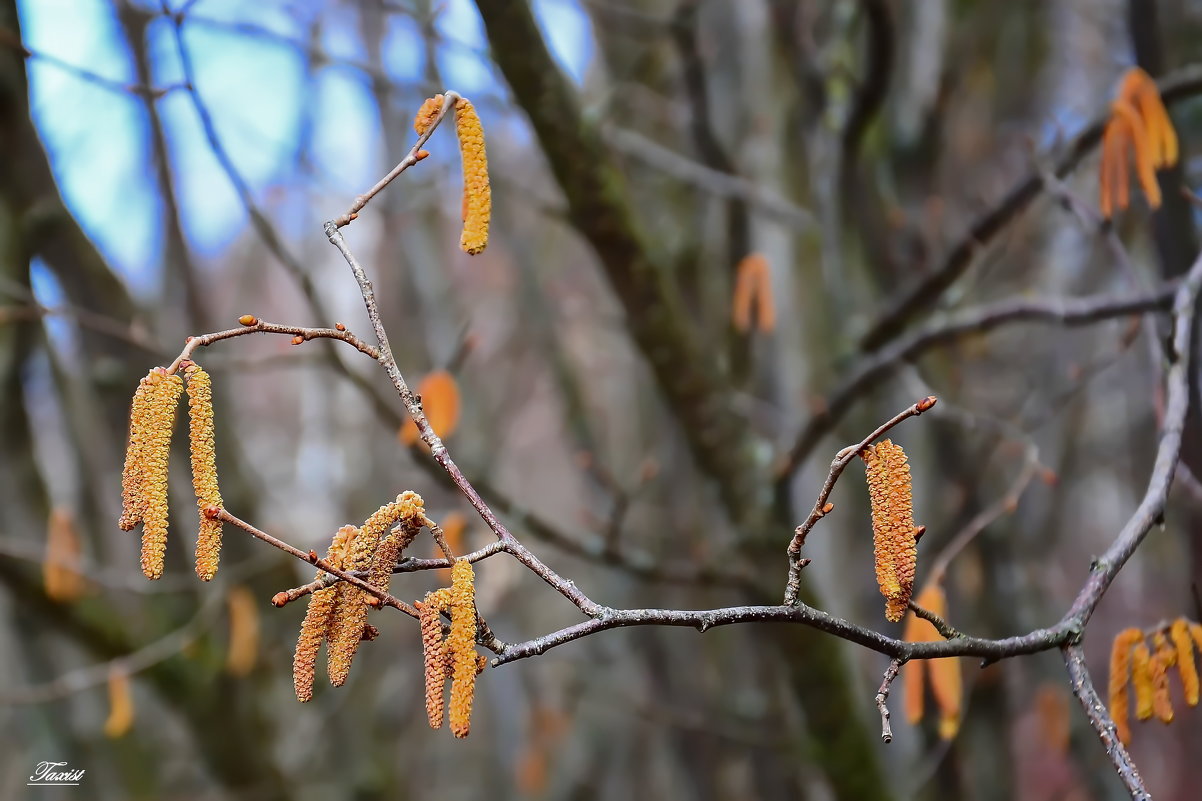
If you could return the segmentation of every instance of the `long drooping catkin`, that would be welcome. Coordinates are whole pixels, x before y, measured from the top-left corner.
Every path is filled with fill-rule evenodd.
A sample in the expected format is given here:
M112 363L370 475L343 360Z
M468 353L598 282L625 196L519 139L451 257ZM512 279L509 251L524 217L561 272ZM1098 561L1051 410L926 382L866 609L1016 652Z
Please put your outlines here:
M1136 717L1140 720L1147 720L1152 716L1154 688L1150 668L1150 654L1147 645L1143 642L1141 633L1140 641L1136 643L1132 653L1132 682L1136 695Z
M170 447L178 403L183 390L183 380L177 375L167 375L162 368L156 368L151 377L151 392L147 402L144 440L139 458L142 464L141 497L143 501L143 531L141 547L141 566L144 574L151 579L159 579L163 572L168 526L168 468Z
M1138 628L1129 628L1120 632L1114 639L1111 650L1108 683L1109 709L1119 737L1123 743L1130 743L1129 711L1129 686L1131 674L1131 650L1134 645L1143 640L1143 633Z
M491 194L484 137L479 117L471 102L461 97L455 105L455 120L463 164L464 197L463 202L463 227L461 237L461 247L465 252L474 255L483 251L487 245L491 212Z
M1199 679L1189 629L1189 621L1183 618L1179 618L1171 624L1170 634L1177 656L1177 667L1181 680L1185 699L1188 705L1192 707L1197 705L1199 701Z
M312 699L316 658L322 643L327 638L334 608L335 595L340 584L316 591L310 597L306 614L301 627L294 655L293 672L294 688L297 698L303 703ZM353 539L358 530L355 526L347 525L338 530L327 552L326 560L334 567L341 568L349 542ZM315 578L321 579L325 574L319 570Z
M448 678L449 656L442 637L441 612L447 608L451 599L450 589L444 588L427 594L425 600L416 604L418 609L423 647L425 702L429 725L433 728L441 728L444 715L444 701L445 685Z
M123 506L118 526L123 530L129 531L142 521L146 501L143 496L144 462L143 456L149 425L150 398L157 381L153 368L139 383L132 400L127 448L122 478Z
M900 621L905 613L912 591L916 567L916 530L912 513L912 495L910 471L904 450L887 439L867 448L860 454L865 463L871 503L874 539L875 571L881 594L886 598L886 618L894 622Z
M452 569L452 581L450 607L451 628L446 646L452 662L453 678L449 710L450 726L455 737L462 738L469 736L474 693L477 662L474 646L477 626L474 598L474 572L471 564L463 559L456 561Z
M185 369L190 418L190 451L194 490L200 514L195 556L197 576L204 581L211 581L218 569L222 537L222 524L219 518L206 516L202 510L207 506L223 507L223 503L218 486L214 436L214 423L211 380L207 372L196 363L192 363Z
M1168 676L1167 672L1168 666L1162 653L1158 652L1149 659L1148 667L1152 688L1152 702L1154 715L1164 723L1171 723L1174 716L1169 691Z
M335 687L344 684L363 635L369 608L366 603L367 593L355 587L343 583L338 588L335 598L334 619L330 629L327 667L330 681ZM350 570L369 570L383 535L393 525L404 520L421 519L424 514L422 497L416 493L407 491L399 495L396 500L381 507L364 522L350 547L349 556L344 568Z

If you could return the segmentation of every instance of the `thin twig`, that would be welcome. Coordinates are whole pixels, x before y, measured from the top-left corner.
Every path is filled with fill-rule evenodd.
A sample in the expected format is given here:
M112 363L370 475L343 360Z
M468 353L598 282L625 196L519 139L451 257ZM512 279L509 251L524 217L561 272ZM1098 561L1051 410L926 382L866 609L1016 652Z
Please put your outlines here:
M1170 307L1177 284L1167 283L1150 292L1136 295L1096 295L1077 298L1037 300L1017 298L960 311L944 320L932 322L893 342L888 347L864 356L831 393L824 399L821 412L813 416L800 430L788 454L777 471L778 493L785 487L823 437L857 402L868 395L865 390L929 349L971 335L985 332L1013 322L1038 322L1070 326L1080 326L1139 313L1163 310Z
M1133 799L1150 801L1151 796L1146 789L1136 766L1118 736L1113 720L1094 687L1086 665L1083 650L1077 645L1065 645L1062 650L1072 689L1104 747L1107 755L1119 776Z
M457 93L449 90L443 93L444 97L442 104L426 130L419 137L417 141L405 157L387 174L366 192L356 197L349 209L343 214L331 221L336 228L344 227L354 220L362 209L397 177L407 169L422 160L421 148L427 142L449 111L453 108L460 98Z
M931 623L942 637L948 640L958 638L963 636L961 633L949 624L940 616L918 605L911 599L907 604L908 608L918 617Z
M891 715L887 705L891 684L897 676L902 663L900 659L894 658L890 663L883 676L882 682L875 697L875 702L881 717L881 737L883 742L887 744L891 742L893 738L890 722Z
M190 359L196 349L223 340L255 333L271 333L299 337L304 341L320 338L328 338L345 342L375 360L379 358L379 353L376 348L364 342L343 327L331 328L309 328L271 323L255 318L254 323L236 328L189 337L184 348L168 369L167 373L174 373L183 361Z
M240 528L255 537L279 549L313 565L321 570L336 576L374 597L383 605L395 608L414 618L418 617L418 611L412 606L375 587L359 576L334 566L311 550L307 552L301 550L264 532L220 507L210 506L204 509L204 514Z

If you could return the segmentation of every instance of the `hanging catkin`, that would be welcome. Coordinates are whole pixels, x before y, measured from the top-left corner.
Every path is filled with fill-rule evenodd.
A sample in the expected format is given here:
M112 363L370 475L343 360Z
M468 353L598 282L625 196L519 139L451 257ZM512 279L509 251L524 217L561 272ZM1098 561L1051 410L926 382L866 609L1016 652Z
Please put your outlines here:
M185 370L190 418L190 451L194 490L200 512L195 557L197 576L204 581L211 581L218 569L222 538L222 524L219 518L206 516L202 511L208 506L222 507L223 503L218 486L214 436L214 423L211 380L207 372L193 361Z
M886 619L895 622L900 621L905 613L912 591L916 565L916 530L912 514L912 493L910 472L904 449L888 440L883 440L875 446L866 447L860 454L865 463L871 504L874 539L875 571L881 594L886 598Z
M141 487L143 530L140 561L143 573L152 580L162 577L168 529L168 468L170 447L178 403L183 390L183 380L177 375L167 375L162 368L156 368L151 377L152 388L147 402L143 443L139 457L141 464Z
M451 729L455 737L463 738L469 735L478 657L475 652L476 616L474 597L474 572L471 564L463 559L457 561L452 569L452 581L450 607L451 619L451 628L447 643L447 647L452 664L453 676L449 713Z

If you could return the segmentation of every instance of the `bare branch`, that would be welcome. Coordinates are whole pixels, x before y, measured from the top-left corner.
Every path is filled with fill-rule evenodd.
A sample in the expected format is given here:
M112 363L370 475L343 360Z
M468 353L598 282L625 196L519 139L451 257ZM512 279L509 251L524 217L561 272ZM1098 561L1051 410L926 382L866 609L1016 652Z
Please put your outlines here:
M373 586L362 578L348 571L335 567L312 551L305 552L256 528L220 507L211 506L204 509L205 514L240 528L255 537L279 549L315 566L319 569L342 579L362 590L377 599L381 604L395 608L414 618L418 618L418 612L414 607Z
M1039 322L1075 327L1139 313L1162 310L1170 306L1176 284L1168 283L1149 293L1130 296L1098 295L1067 299L1033 300L1018 298L961 311L944 320L931 323L894 342L888 347L863 357L850 373L823 402L823 411L813 416L802 428L777 474L778 492L782 489L825 435L856 403L867 395L865 389L932 347L954 341L962 337L991 330L1012 322Z
M890 722L891 714L887 707L887 703L892 683L897 676L902 663L900 659L892 659L884 674L882 682L875 697L875 701L881 717L881 737L883 742L887 744L891 742L893 738Z
M1151 796L1145 788L1137 768L1118 736L1114 723L1104 703L1095 690L1086 665L1083 652L1078 644L1064 646L1062 651L1070 678L1070 685L1102 743L1111 762L1133 799L1150 800Z

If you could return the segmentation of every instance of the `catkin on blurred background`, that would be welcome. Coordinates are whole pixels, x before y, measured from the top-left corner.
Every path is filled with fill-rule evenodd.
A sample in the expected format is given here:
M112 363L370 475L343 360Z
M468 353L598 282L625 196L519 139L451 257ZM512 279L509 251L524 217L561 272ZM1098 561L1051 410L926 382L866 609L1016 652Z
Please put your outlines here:
M450 124L435 132L426 158L377 196L344 233L373 280L399 365L464 471L522 541L596 600L616 607L696 608L781 601L791 530L807 514L835 452L923 396L938 395L937 408L889 433L908 453L920 539L914 592L929 586L938 553L994 506L987 526L937 570L951 624L976 636L1005 637L1057 621L1142 494L1155 452L1166 317L1104 320L1078 329L1023 323L956 339L863 383L848 400L833 394L863 362L862 337L1031 171L1045 170L1087 123L1105 114L1123 70L1137 63L1154 76L1191 64L1202 29L1202 3L1186 0L1051 0L1041 3L735 0L0 0L0 800L51 797L25 785L39 761L63 761L87 774L57 797L98 799L866 799L1086 801L1124 797L1052 651L987 667L962 659L958 719L938 685L919 725L906 722L901 680L894 689L894 743L882 745L874 699L887 659L803 627L638 628L609 631L479 675L469 739L427 726L419 625L392 609L370 613L379 638L363 643L345 686L331 688L319 660L312 702L297 703L289 672L305 602L272 609L272 595L313 579L313 568L226 525L219 573L202 585L192 566L198 524L181 411L170 466L171 518L162 580L142 578L137 534L117 528L130 399L142 375L175 359L187 336L236 326L239 315L304 326L344 325L371 342L359 289L321 229L407 153L422 100L448 88L471 100L483 123L493 200L488 249L472 257L460 250L462 163ZM218 343L193 354L211 377L220 495L229 511L301 549L323 552L335 531L414 489L460 553L486 544L491 534L441 476L378 365L339 343L254 335ZM1182 163L1160 177L1165 203L1152 217L1141 195L1099 229L1097 153L971 252L970 268L914 324L1003 299L1137 293L1181 273L1197 255L1196 215L1179 188L1196 184L1200 103L1172 104ZM1176 489L1166 517L1108 591L1083 641L1095 682L1104 689L1111 640L1120 630L1201 615L1202 510ZM804 548L803 598L834 613L900 638L904 625L885 621L874 574L868 491L857 459ZM476 565L476 604L500 639L521 641L580 620L578 610L503 556ZM1195 801L1202 778L1202 711L1175 697L1175 722L1132 722L1132 753L1156 799ZM449 570L396 575L390 592L409 602L450 583ZM828 419L791 480L778 480L799 431ZM1190 419L1184 460L1202 468L1197 417ZM428 534L409 553L436 556Z

